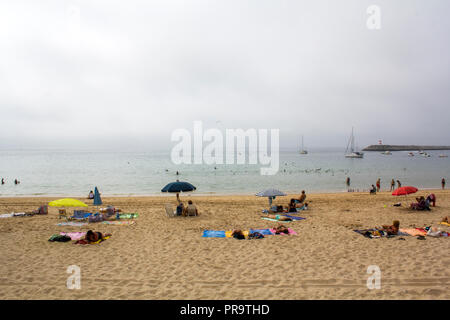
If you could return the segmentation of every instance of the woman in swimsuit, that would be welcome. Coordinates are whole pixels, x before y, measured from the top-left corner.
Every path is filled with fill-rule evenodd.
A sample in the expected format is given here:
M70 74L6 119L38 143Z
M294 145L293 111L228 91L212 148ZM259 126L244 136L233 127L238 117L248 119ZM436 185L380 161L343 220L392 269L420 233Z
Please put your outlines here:
M281 215L277 214L277 215L266 214L268 215L262 215L262 217L273 219L281 221L292 221L292 218L291 218Z
M282 233L289 234L289 230L285 226L281 225L278 226L274 228L276 234L280 234Z
M104 235L100 232L94 232L91 230L90 230L86 233L85 240L89 243L94 243L100 240L104 240L106 236L107 237L111 236L111 234L106 234Z

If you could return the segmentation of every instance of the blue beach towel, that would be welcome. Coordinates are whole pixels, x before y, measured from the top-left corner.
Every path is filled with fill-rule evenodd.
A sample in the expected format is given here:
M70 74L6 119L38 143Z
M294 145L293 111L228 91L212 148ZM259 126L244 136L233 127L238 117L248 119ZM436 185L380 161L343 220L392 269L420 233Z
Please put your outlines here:
M269 230L271 229L250 229L250 234L255 233L253 232L258 232L264 235L273 235L273 233Z
M287 215L289 214L284 214L282 215L290 218L293 220L302 220L307 219L302 217L297 216Z
M226 238L225 231L206 230L205 230L204 231L202 237L210 237L221 238Z

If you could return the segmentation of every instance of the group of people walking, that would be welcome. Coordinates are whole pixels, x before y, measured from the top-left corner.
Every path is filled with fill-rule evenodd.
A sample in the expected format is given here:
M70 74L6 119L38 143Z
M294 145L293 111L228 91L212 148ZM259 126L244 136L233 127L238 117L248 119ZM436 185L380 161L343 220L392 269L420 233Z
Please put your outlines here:
M381 180L382 179L378 178L375 185L372 184L370 191L370 193L373 193L380 192L381 188ZM402 185L400 181L398 180L392 179L390 183L390 191L394 191L397 184L397 188L400 188ZM446 182L445 178L442 178L441 182L441 186L444 191L446 183ZM350 177L347 177L346 179L346 183L347 187L350 187Z

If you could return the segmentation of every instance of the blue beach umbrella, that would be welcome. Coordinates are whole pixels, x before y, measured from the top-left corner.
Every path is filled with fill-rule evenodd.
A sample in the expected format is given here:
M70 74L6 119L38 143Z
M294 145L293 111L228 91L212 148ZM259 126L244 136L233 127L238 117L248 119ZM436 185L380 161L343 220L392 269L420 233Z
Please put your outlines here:
M162 192L176 193L177 195L177 199L179 199L179 193L182 192L188 192L196 190L196 187L191 184L187 182L179 181L178 180L175 182L173 182L166 185L161 191Z
M102 205L102 201L100 195L100 194L97 187L95 187L94 195L94 199L93 204L99 206L97 205Z
M287 195L283 192L279 190L272 188L260 192L256 194L256 196L263 197L268 197L270 207L272 204L272 200L276 198L276 196L285 196Z

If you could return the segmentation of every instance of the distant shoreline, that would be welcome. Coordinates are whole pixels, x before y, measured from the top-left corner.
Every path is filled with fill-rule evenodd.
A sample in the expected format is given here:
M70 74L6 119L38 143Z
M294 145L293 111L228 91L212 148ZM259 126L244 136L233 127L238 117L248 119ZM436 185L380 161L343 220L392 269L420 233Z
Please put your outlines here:
M386 151L411 151L430 150L450 150L450 146L431 146L409 145L371 145L361 150L364 151L381 151L379 152Z
M68 197L79 199L85 202L92 201L92 199L86 199L86 197L72 194L48 195L40 194L42 195L0 195L0 200L15 199L50 199ZM188 192L184 193L180 193L180 197L243 197L256 196L255 193L240 192L232 193L224 193L220 192L216 193L211 192L209 193L203 193ZM175 193L156 193L154 194L102 194L102 199L121 198L170 198L175 197ZM367 194L370 189L358 189L358 191L350 191L344 190L340 191L336 190L328 190L307 192L308 195L326 195L349 194ZM431 187L429 188L419 188L419 191L425 191L429 192L442 190L441 188ZM295 192L290 191L286 193L286 197L299 195L301 191ZM379 193L392 193L386 189L382 189Z

